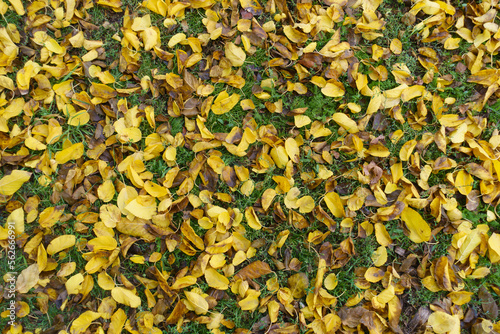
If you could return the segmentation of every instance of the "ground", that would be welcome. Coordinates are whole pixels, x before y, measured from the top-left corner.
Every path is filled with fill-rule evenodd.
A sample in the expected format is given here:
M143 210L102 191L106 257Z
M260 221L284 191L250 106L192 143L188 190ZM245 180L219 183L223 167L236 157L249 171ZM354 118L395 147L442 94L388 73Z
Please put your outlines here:
M359 0L291 1L277 0L197 1L125 0L26 2L12 0L1 2L0 55L0 242L0 300L2 333L344 333L491 333L500 332L500 211L500 69L500 19L497 2Z

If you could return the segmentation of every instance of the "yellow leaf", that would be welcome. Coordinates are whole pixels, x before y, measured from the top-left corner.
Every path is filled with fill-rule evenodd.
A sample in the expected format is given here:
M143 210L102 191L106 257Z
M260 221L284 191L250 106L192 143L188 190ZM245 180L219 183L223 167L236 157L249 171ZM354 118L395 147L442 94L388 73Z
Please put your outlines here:
M49 228L53 226L59 219L63 213L62 210L57 209L54 207L48 207L41 212L39 216L39 223L41 227L45 228Z
M350 133L355 133L359 132L359 129L357 123L344 113L335 113L332 115L332 119L340 126L346 130Z
M287 25L283 27L283 31L288 39L294 43L301 44L305 43L308 39L307 35L292 27L292 26Z
M79 273L70 278L66 281L65 285L67 292L69 295L74 294L78 294L82 287L82 284L84 280L83 274Z
M375 267L371 267L367 269L364 275L365 279L369 282L374 283L381 281L384 277L385 272L381 269Z
M278 168L283 169L285 168L288 162L288 156L285 147L282 146L278 146L271 149L270 154L271 157Z
M469 275L467 275L467 278L470 279L480 279L485 277L490 274L490 269L486 267L478 267Z
M87 312L82 313L79 317L72 322L70 329L70 333L73 334L78 334L86 332L87 328L92 324L92 322L101 317L101 313L97 312L89 311L85 311Z
M19 98L12 100L10 103L4 110L0 111L0 115L4 118L8 120L11 118L15 117L22 113L25 105L25 102L23 98ZM20 72L18 72L18 77L20 74ZM18 85L19 87L19 82Z
M106 100L116 97L117 93L117 91L113 88L104 84L97 83L93 81L90 88L90 92L93 96Z
M217 97L211 107L212 112L217 115L219 115L224 114L228 112L238 103L240 97L241 96L235 93L230 96L229 95L226 91L222 91Z
M500 234L494 233L493 233L488 240L488 253L491 263L495 263L500 262Z
M267 305L269 316L271 323L273 323L277 321L278 319L279 311L280 307L278 302L274 300L271 300Z
M116 239L111 236L107 235L102 235L90 240L87 244L91 250L93 252L97 253L98 251L105 250L113 250L117 247L117 243Z
M263 209L266 211L268 210L273 201L273 200L277 194L275 190L271 188L267 188L262 195L261 201Z
M376 157L388 157L390 154L388 148L379 143L375 144L370 144L370 146L368 150L366 150L366 153Z
M462 262L460 263L465 263L469 256L474 250L475 248L481 244L481 233L479 229L474 229L469 233L464 241L458 250L456 256L456 260Z
M393 285L390 285L385 289L378 295L372 299L372 305L377 308L380 308L385 306L388 302L394 298L395 294L395 290Z
M136 217L144 219L150 219L156 214L157 210L157 206L156 202L154 198L148 195L139 195L128 203L125 207L125 209Z
M73 17L76 4L76 0L66 0L66 15L65 17L66 21L71 21L71 20Z
M83 156L84 150L84 144L82 143L77 143L63 150L56 153L55 158L56 162L59 164L63 164L71 160L79 159L79 158Z
M240 3L242 8L251 13L255 16L262 14L263 10L263 9L258 0L241 0L239 1Z
M464 142L468 127L466 123L462 123L457 127L455 131L452 132L449 136L450 141L453 143L460 143Z
M60 277L65 277L71 275L76 269L76 263L74 262L66 262L68 263L64 263L61 265L61 269L57 272L57 276Z
M429 241L431 236L431 229L428 223L422 218L418 212L407 206L402 212L401 219L405 222L406 226L410 232L409 238L416 243L420 243Z
M333 82L327 82L323 88L322 87L321 92L326 96L335 98L336 97L342 97L345 93L345 89L342 83L341 82L337 82L331 83Z
M40 272L39 269L38 264L34 263L22 271L17 278L16 285L16 289L19 293L23 294L28 293L28 291L36 285L38 281Z
M447 50L454 50L459 48L459 44L461 40L461 38L452 38L450 37L445 40L444 47Z
M171 48L172 48L179 43L185 40L186 40L186 35L183 33L177 33L177 34L171 37L168 43L168 47Z
M22 3L21 0L9 0L9 1L13 7L17 14L21 16L25 14L25 11Z
M226 277L222 275L216 270L212 268L207 268L204 274L205 275L205 279L207 283L209 286L218 290L227 290L229 286L229 281Z
M30 137L27 137L24 143L26 147L32 150L44 150L46 149L46 145L41 142L33 137L32 136L28 136Z
M278 292L280 301L288 300L288 297L297 298L297 299L301 298L307 294L306 289L310 288L309 287L309 281L308 276L304 273L300 272L293 275L288 278L287 282L289 288L281 289Z
M392 40L390 44L390 49L393 53L397 55L401 54L402 50L402 42L398 39L396 38Z
M112 290L115 286L115 284L113 280L106 272L107 271L101 271L98 275L98 285L104 290L108 291Z
M288 155L291 161L295 163L299 163L300 152L299 147L295 139L293 138L287 138L285 142L285 148Z
M232 263L235 266L237 266L243 262L247 259L246 253L243 251L241 250L237 252L233 258Z
M392 242L392 240L387 231L385 226L383 224L379 223L375 223L374 227L375 229L375 234L377 242L382 246L386 247L390 245Z
M13 195L16 191L20 189L22 185L30 179L32 173L26 171L18 170L14 170L10 174L5 176L0 179L0 195L9 196Z
M335 273L331 273L325 278L324 283L325 288L329 290L334 290L338 283L338 281L337 277Z
M301 128L311 123L311 119L306 115L297 115L295 116L294 117L294 121L296 127Z
M243 311L252 311L256 309L259 305L259 301L258 297L261 293L251 289L251 293L248 294L247 297L238 302L238 304Z
M10 78L6 76L2 75L0 75L0 87L2 87L8 89L12 91L15 90L14 81Z
M241 100L240 103L241 108L246 111L247 110L251 110L255 109L255 105L253 101L250 99L243 99L245 100ZM211 86L211 90L209 94L212 92L214 87L210 85ZM205 95L200 94L200 95L205 96Z
M185 297L186 295L187 300L191 305L193 307L196 314L205 314L208 312L209 306L208 302L200 295L194 292L190 291L184 291Z
M184 237L186 238L195 245L198 249L203 250L205 249L205 247L203 239L199 237L191 226L189 220L185 220L181 226L181 231ZM220 215L219 218L220 220Z
M118 223L121 219L121 214L120 209L116 206L112 204L107 204L100 207L100 218L106 227L112 228L116 227L117 221Z
M47 247L47 253L48 255L52 255L57 253L63 250L71 247L75 245L76 241L76 237L73 235L64 235L57 237L51 241Z
M440 333L460 334L460 320L458 315L453 316L441 311L438 311L431 314L428 319L428 324L431 326L435 333L442 334Z
M356 305L362 300L364 299L364 295L360 293L358 293L354 296L350 297L347 301L345 305L347 307L352 307Z
M17 236L18 235L24 233L25 229L24 222L24 211L22 207L11 212L9 216L7 217L6 222L6 226L14 226L14 230Z
M171 289L175 290L182 289L189 286L196 284L197 278L193 276L188 275L178 279L172 284Z
M67 123L71 126L79 126L84 125L88 123L90 119L90 115L87 111L83 110L79 110L81 111L76 112L70 116Z
M246 54L243 49L237 46L233 43L231 42L227 42L225 46L225 55L229 60L234 67L239 67L243 65L245 61L246 57Z
M45 42L45 46L48 50L57 54L64 54L66 51L66 49L58 44L57 41L52 38L50 38Z
M69 37L69 41L74 48L79 48L83 47L83 46L85 39L83 32L84 31L79 31L78 33L70 38ZM69 1L73 1L75 0L71 0Z
M111 290L111 294L114 300L117 302L133 308L137 308L141 305L141 301L140 297L135 294L134 291L121 287L116 287Z
M168 190L166 188L148 180L144 184L144 188L148 194L154 197L162 197L167 195L168 194Z
M308 213L312 211L314 209L315 205L314 199L310 196L304 196L297 200L296 204L299 208L299 212L302 213Z
M475 294L474 293L465 291L454 291L450 293L449 292L448 296L455 305L459 305L460 306L468 303L471 301L471 297Z
M417 144L417 141L413 139L412 139L408 141L407 141L402 147L399 154L401 160L404 161L408 161L412 153Z
M135 254L130 257L130 261L133 261L131 262L139 264L143 264L145 263L145 259L144 256Z
M332 213L336 218L340 218L345 217L345 211L339 195L335 192L330 192L325 195L324 199L327 206Z
M142 17L135 17L133 21L132 26L130 27L133 31L138 32L143 31L148 28L151 27L151 18L149 14L146 15Z
M245 217L249 226L253 229L255 230L259 230L263 227L262 226L258 217L257 216L253 207L247 207L245 211Z
M322 122L318 121L314 121L312 125L311 124L310 134L317 138L328 136L332 134L332 132L330 129L326 128L324 124Z
M414 98L419 97L423 95L425 91L425 87L421 85L414 85L405 89L401 94L401 99L404 103Z
M159 37L157 32L154 28L150 27L148 28L147 28L143 31L141 33L142 38L144 42L144 47L145 51L149 51L150 50L155 46L157 45L158 41L158 37Z
M371 255L371 258L374 263L375 266L378 267L383 266L387 261L387 252L386 247L382 246L379 246L375 252Z
M457 174L455 180L455 186L456 188L461 194L466 196L472 191L473 185L474 180L470 174L463 170L460 170Z
M113 198L115 194L115 188L112 181L110 180L106 180L105 182L98 187L97 192L99 199L106 203L111 201Z

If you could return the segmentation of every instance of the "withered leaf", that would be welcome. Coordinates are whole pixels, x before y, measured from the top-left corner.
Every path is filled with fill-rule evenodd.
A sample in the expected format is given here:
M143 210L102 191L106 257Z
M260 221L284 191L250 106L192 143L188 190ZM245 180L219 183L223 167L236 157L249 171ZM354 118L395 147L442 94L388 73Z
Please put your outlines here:
M267 263L260 261L254 261L239 271L235 276L236 279L243 279L241 280L253 279L258 278L264 275L271 273L272 271L270 267Z

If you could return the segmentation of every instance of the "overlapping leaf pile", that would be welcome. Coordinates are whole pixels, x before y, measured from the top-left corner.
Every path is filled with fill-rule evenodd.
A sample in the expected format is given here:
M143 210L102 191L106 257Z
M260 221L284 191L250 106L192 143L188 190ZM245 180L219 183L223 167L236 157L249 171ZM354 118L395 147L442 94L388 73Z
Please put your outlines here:
M0 191L4 224L0 229L0 244L7 251L11 223L17 236L16 326L9 327L12 334L51 328L60 333L154 333L167 332L260 333L411 332L460 333L462 328L477 333L500 332L498 320L500 233L496 208L500 202L500 137L499 133L500 59L499 3L492 0L455 6L447 2L424 0L410 4L384 3L380 0L331 0L291 3L283 0L181 1L146 0L142 3L123 3L119 0L0 2L5 22L0 30ZM405 10L399 35L389 37L390 5ZM431 292L433 304L413 304L409 296ZM97 12L108 16L103 28L92 23ZM445 62L468 81L460 82L444 68ZM457 91L462 84L474 91L466 99ZM93 39L96 30L111 29L106 38ZM412 68L403 54L417 60ZM9 311L1 314L6 324Z

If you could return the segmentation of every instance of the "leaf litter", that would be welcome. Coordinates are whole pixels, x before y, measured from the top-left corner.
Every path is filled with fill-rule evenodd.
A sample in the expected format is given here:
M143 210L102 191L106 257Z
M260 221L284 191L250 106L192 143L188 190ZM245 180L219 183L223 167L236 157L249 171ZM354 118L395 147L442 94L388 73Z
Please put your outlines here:
M195 323L212 333L330 333L367 332L499 333L498 303L500 294L500 229L497 207L500 202L500 165L499 102L500 92L498 2L491 0L454 5L444 1L383 2L379 0L300 2L246 0L217 2L213 0L123 2L119 0L30 2L10 0L0 7L4 21L0 30L0 201L4 223L0 230L3 261L7 263L10 235L15 235L18 258L16 281L16 322L7 332L23 333L53 330L62 333L129 333L189 332ZM405 12L395 22L390 5ZM113 19L96 26L98 13ZM459 85L467 85L472 93L464 97ZM431 296L415 303L414 294ZM11 276L3 276L3 292ZM109 33L92 38L103 28ZM10 312L0 313L5 323Z

